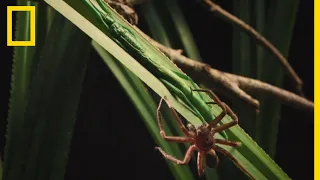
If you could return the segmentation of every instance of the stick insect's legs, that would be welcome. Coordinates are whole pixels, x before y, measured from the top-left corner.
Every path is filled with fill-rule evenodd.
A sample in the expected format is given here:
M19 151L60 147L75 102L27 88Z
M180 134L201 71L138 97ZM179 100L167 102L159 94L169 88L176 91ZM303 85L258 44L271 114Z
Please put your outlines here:
M174 115L177 122L178 122L179 126L182 130L188 137L192 137L192 136L189 132L188 130L184 125L176 112L171 106L168 101L167 101L163 98L161 98L161 99L158 106L157 111L157 115L158 125L160 129L160 133L162 136L162 137L166 136L162 125L161 111L160 110L163 100L166 102L171 111Z
M201 151L198 152L197 162L198 174L200 178L203 174L204 172L204 170L203 163L205 155L205 153Z
M236 166L242 171L246 174L252 179L255 180L255 178L245 169L246 168L242 166L236 158L232 156L233 155L229 153L229 152L222 148L218 146L214 146L216 147L214 149L219 152L223 154L233 161Z
M238 124L238 118L230 108L228 105L222 102L222 103L225 107L227 111L227 113L233 120L233 121L222 125L216 128L215 127L215 132L220 132L233 126Z
M225 112L225 108L220 104L222 104L221 100L217 97L218 96L214 94L211 90L207 89L193 89L193 91L196 91L208 93L214 101L215 102L207 102L207 104L215 104L219 105Z
M226 113L226 107L223 105L226 103L221 102L221 101L211 90L205 89L196 89L192 91L196 91L204 92L208 93L213 98L214 102L207 102L207 104L217 104L223 111L214 119L216 120L214 120L209 123L209 127L214 127L222 120Z
M239 147L241 144L241 142L228 141L228 140L217 139L216 138L215 143L226 145L233 147Z
M188 164L191 158L192 152L196 150L197 149L196 145L191 145L193 146L190 146L186 153L183 161L176 158L170 155L163 151L160 147L156 147L156 149L160 151L165 158L179 165L183 165Z

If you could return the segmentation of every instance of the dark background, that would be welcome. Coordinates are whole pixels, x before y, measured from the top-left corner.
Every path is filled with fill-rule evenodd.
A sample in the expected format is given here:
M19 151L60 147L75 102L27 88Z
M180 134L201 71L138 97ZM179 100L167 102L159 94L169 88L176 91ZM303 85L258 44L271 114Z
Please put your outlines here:
M86 74L82 92L78 118L76 124L69 158L69 162L66 175L67 179L121 179L127 177L133 177L141 179L150 179L146 177L154 179L173 179L165 162L153 148L156 146L132 104L120 85L94 51L92 51ZM302 112L283 106L277 145L276 161L285 172L293 179L313 179L313 116L307 115ZM228 24L211 15L193 1L182 1L187 12L193 12L185 14L187 18L203 59L226 59L224 61L210 63L215 67L225 71L231 71L231 52L232 27ZM313 50L314 29L313 0L302 0L299 7L289 55L289 62L304 81L304 92L307 99L314 100L314 63ZM0 38L0 51L1 55L0 68L0 85L1 89L0 96L0 151L2 156L5 140L5 133L9 99L13 48L6 46L6 5L15 5L15 1L0 1L0 25L1 29ZM231 10L231 1L219 1L220 5L227 10ZM215 34L215 43L208 42L207 34ZM206 24L205 29L197 28L201 25ZM220 48L215 53L211 53L214 48ZM291 89L290 85L286 83L285 88ZM143 19L139 22L143 24ZM116 101L111 98L116 97Z

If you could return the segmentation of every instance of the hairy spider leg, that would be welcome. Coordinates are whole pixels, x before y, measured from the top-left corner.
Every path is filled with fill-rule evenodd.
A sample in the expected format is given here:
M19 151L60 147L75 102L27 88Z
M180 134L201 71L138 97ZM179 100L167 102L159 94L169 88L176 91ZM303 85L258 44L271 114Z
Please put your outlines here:
M203 164L204 158L206 153L204 151L200 151L198 152L197 163L198 175L201 176L202 176L204 172L204 168Z
M245 169L246 168L242 166L237 159L234 158L231 153L230 153L226 150L218 146L215 146L214 149L219 152L223 154L229 158L231 160L232 160L237 167L241 169L240 170L247 174L251 179L255 180L255 178Z
M179 165L183 165L188 164L191 158L192 152L196 150L197 150L196 144L189 147L189 148L185 154L185 156L183 160L180 160L170 155L163 151L160 147L156 147L156 149L160 151L165 158Z
M223 101L222 103L221 101L211 90L207 89L195 89L192 91L196 91L208 93L215 102L205 102L208 104L216 104L223 110L214 120L209 123L209 127L211 128L216 126L223 118L226 114L227 113L226 108L224 105Z
M213 159L214 157L215 163L216 164L212 164L210 163L210 167L209 164L209 163L207 163L207 159L205 159L205 163L206 163L205 165L209 167L212 168L216 168L219 163L219 159L214 149L213 148L211 149L208 151L207 150L207 154L211 155L212 157Z
M230 140L215 139L215 143L220 144L227 145L233 147L239 147L241 144L241 142L229 141Z
M225 107L228 115L234 120L230 122L222 125L216 128L215 127L215 132L220 132L233 126L238 124L238 118L235 114L230 108L228 105L222 102L222 103Z
M174 115L177 122L178 122L179 126L182 130L188 137L183 137L184 140L183 142L192 142L193 139L189 137L193 137L192 136L189 132L189 131L184 125L176 112L171 106L168 101L167 101L163 98L161 98L161 99L158 106L157 111L157 115L158 125L160 129L160 133L163 138L167 140L172 139L174 141L171 137L170 139L169 136L166 136L165 132L162 125L161 111L160 110L163 100L166 102L171 111ZM176 141L178 142L182 142L182 141Z

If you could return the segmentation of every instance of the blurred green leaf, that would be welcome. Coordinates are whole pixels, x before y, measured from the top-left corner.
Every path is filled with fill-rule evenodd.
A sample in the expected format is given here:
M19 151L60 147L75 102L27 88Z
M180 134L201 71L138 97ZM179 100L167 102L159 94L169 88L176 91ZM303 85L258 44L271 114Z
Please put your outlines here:
M267 25L265 35L266 33L266 38L270 40L279 50L284 56L288 55L290 45L293 31L293 27L295 22L295 17L299 2L299 0L290 0L276 1L274 0L269 2ZM257 136L257 141L266 152L272 157L274 157L276 149L277 138L278 130L278 125L280 120L281 110L281 104L279 101L273 100L267 97L260 97L259 100L261 104L261 111L258 119L256 128ZM282 86L283 78L283 69L278 60L269 53L264 53L263 58L259 64L258 79L280 87Z
M171 22L166 18L169 16L160 16L160 14L165 14L170 15L169 17L172 15L170 11L167 11L166 6L163 6L163 3L155 2L157 1L153 1L142 5L143 16L145 19L151 34L152 39L153 38L162 44L168 47L171 47L171 44L178 44L173 39L168 37L173 37L175 33L173 33L174 29L170 28L164 28L167 27L172 26ZM172 130L174 135L183 136L185 136L182 132L177 123L169 108L165 108L162 112L164 119L164 120L169 126ZM183 150L184 154L189 145L190 144L184 144L185 148ZM206 172L206 176L208 174L213 174L211 173ZM175 40L176 39L180 39L176 36ZM218 179L216 178L210 178L213 179ZM188 37L185 37L185 41L186 39ZM193 159L196 160L195 158Z
M144 11L144 16L147 17L147 22L153 38L162 44L172 48L171 44L175 45L182 44L182 48L188 57L201 61L200 55L195 43L191 32L176 0L165 0L165 3L157 1L153 1L147 4L144 9L151 8L147 11ZM219 179L216 169L207 168L205 174L207 179ZM165 39L170 39L170 43L166 43ZM158 28L159 26L168 27L162 30L164 28ZM156 38L160 36L158 35L163 35L159 38ZM155 13L159 11L161 13ZM184 135L181 132L180 135ZM196 163L196 158L194 158L194 159ZM181 48L180 46L176 48ZM172 121L172 117L170 120Z
M181 158L183 157L183 153L179 149L176 143L169 143L163 139L160 135L159 130L156 119L156 113L157 105L149 94L146 88L138 77L137 77L106 51L99 45L95 42L93 42L93 46L103 60L112 72L116 77L132 101L147 127L150 133L155 140L157 144L161 146L167 152ZM177 166L170 162L168 162L169 166L175 177L175 179L193 179L192 174L188 166ZM171 134L170 129L166 129L167 134Z
M44 2L41 3L23 0L18 0L16 5L25 6L35 6L36 10L35 14L37 23L36 24L36 46L31 47L23 46L18 46L14 47L13 63L12 67L11 82L10 98L9 102L8 121L6 136L6 142L4 156L4 176L5 176L12 160L12 154L14 148L15 150L17 143L17 139L21 130L21 127L25 119L24 114L27 105L31 82L34 75L34 71L39 60L39 53L43 44L42 40L46 38L45 37L46 23L43 22L41 17L45 17L45 11L41 8L45 5ZM16 18L15 40L19 40L21 41L30 39L30 12L15 12Z
M239 28L233 28L232 51L232 73L248 77L254 77L255 67L254 68L255 61L254 54L254 50L251 45L256 42L253 42L250 36L249 36ZM233 100L232 105L233 110L237 115L239 119L239 122L241 126L249 135L254 136L255 128L256 114L254 109L250 106L244 105L242 101L237 100ZM251 14L252 5L251 1L245 0L241 1L233 0L233 14L248 24L251 24L253 17ZM239 171L229 166L225 171L224 175L225 175L227 179L231 179L243 177L239 172ZM228 172L231 170L234 172L232 173Z
M194 60L201 61L201 58L200 53L194 40L193 36L184 16L181 10L177 1L178 0L165 0L166 7L168 8L168 11L173 24L180 40L186 56Z
M45 0L61 13L68 18L79 27L112 55L129 69L142 80L160 96L166 96L176 110L189 121L193 123L197 126L198 125L197 117L187 109L183 108L182 104L177 103L168 91L158 79L143 67L126 52L111 40L106 34L113 36L106 32L104 33L100 30L107 31L94 17L94 13L89 8L85 8L83 4L70 0L66 1L75 9L71 8L60 0ZM235 126L227 131L230 139L240 141L244 144L240 148L234 149L226 148L256 179L289 179L289 177L275 164L273 160L268 157L263 151L239 126ZM147 53L152 54L152 57L156 58L158 62L170 70L179 71L176 67L155 48L119 16L111 11L112 17L116 21L132 32L137 40L137 43L142 44L147 49ZM211 112L217 115L219 113L219 109L213 107ZM230 122L230 117L226 116L222 123ZM79 11L86 18L84 18L73 9ZM115 40L120 37L112 36ZM217 135L218 138L223 138L219 135ZM90 22L86 21L87 18Z
M28 102L25 107L24 118L19 134L17 138L7 142L16 144L14 149L11 150L12 160L6 161L7 167L4 171L4 179L63 179L66 168L67 156L69 149L69 145L72 135L73 128L81 90L82 82L86 66L86 61L90 46L90 39L83 33L61 15L56 15L50 31L43 47L37 67L34 71L34 76L30 88L30 92L26 100Z

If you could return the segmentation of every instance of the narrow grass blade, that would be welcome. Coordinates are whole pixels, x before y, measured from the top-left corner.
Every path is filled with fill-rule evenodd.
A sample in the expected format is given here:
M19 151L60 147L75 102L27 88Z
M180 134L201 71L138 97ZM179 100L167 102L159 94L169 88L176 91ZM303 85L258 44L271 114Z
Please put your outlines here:
M253 3L255 6L253 15L256 17L255 21L256 29L260 34L264 36L265 34L266 28L265 26L267 14L266 12L267 8L267 4L265 0L258 0L260 1L256 1ZM258 45L256 47L256 57L257 65L256 78L261 77L261 75L263 67L263 60L265 51L264 48Z
M288 55L295 20L295 16L299 2L299 0L291 1L293 0L288 0L286 1L271 1L269 5L270 6L268 14L268 26L266 34L268 39L275 45L284 56ZM257 130L257 141L270 156L274 158L276 147L278 130L278 126L280 118L281 109L281 105L279 101L273 100L266 98L260 98L261 106L261 112L258 119ZM260 70L258 78L264 81L280 87L282 86L283 76L283 71L282 67L277 60L268 53L265 53L264 59L260 65L259 70Z
M170 37L172 37L174 33L169 33L168 32L168 28L163 28L166 27L171 26L173 25L168 23L168 19L165 18L168 16L162 16L162 19L158 12L162 12L161 14L165 13L168 14L166 7L154 1L153 2L152 2L142 5L143 14L150 31L152 37L159 42L164 45L171 47L171 44L177 44L172 40L173 38L169 38L169 34L171 35ZM183 136L185 136L177 124L175 118L172 114L170 110L167 108L163 111L164 119L166 122L170 127L174 133L174 135ZM185 144L186 148L188 148L190 144ZM208 174L213 174L211 173L206 172L206 176ZM196 162L196 158L192 159ZM218 179L216 178L210 178L213 179ZM179 39L179 37L174 38Z
M15 150L17 143L17 139L19 135L22 125L24 121L24 114L28 99L29 92L31 81L32 83L33 71L38 61L38 54L43 44L42 39L46 38L43 33L46 29L46 23L43 22L40 17L45 17L45 11L42 10L44 3L35 2L20 0L18 0L17 5L24 6L35 6L36 10L36 21L39 23L36 23L36 38L37 36L36 44L40 46L35 47L19 46L14 47L13 65L12 69L11 80L11 85L9 105L8 120L7 130L6 135L6 142L4 156L4 177L5 177L9 167L12 160L12 154L14 148ZM30 13L26 12L16 12L16 21L15 40L30 40Z
M157 26L162 26L167 27L174 27L172 28L166 28L164 31L168 33L159 32L168 37L172 37L170 39L171 44L177 45L178 43L180 46L176 48L182 48L187 56L191 58L196 60L201 61L201 57L198 49L193 38L192 34L176 0L166 0L165 3L154 1L149 4L155 4L156 9L162 17L156 17L151 21L155 22L159 22L157 24L153 23L155 27L150 28L152 35L158 32ZM216 170L217 169L207 168L205 174L207 179L219 179L218 174ZM171 46L165 43L159 39L154 38L159 42L169 47ZM144 16L151 16L146 11Z
M177 1L178 0L165 0L165 3L167 8L173 24L180 40L184 51L187 56L188 57L195 60L201 61L201 58L200 53L194 40L193 36L184 16Z
M183 156L182 152L179 149L177 144L169 143L163 140L159 133L159 130L156 119L156 112L157 106L154 101L145 88L140 79L133 74L128 70L118 61L107 52L99 45L95 42L92 42L93 46L103 60L119 81L127 93L145 123L152 136L155 140L157 144L164 148L165 151L171 154L177 155L177 157L182 158ZM176 179L193 179L190 170L187 166L177 166L170 162L168 162L170 168L174 175ZM169 129L165 129L167 133L171 133Z
M254 77L255 73L254 72L254 65L256 60L252 58L254 54L254 49L251 48L251 38L246 34L238 29L234 29L233 31L232 52L233 50L232 57L233 55L232 65L232 69L233 73L238 74L249 77ZM243 102L235 101L233 104L233 109L237 114L240 120L240 125L245 129L248 134L252 135L254 134L255 120L256 116L253 108L243 105ZM251 9L252 3L246 0L240 2L236 0L233 3L234 8L233 9L235 15L245 21L246 23L251 24Z
M48 6L46 6L47 12L47 19L46 17L47 25L48 29L47 27L47 33L49 32L51 25L53 21L54 17L56 13L56 12L52 7Z
M254 77L255 63L254 54L254 49L250 46L252 46L252 41L250 37L246 33L236 28L233 29L232 50L232 72L236 74L249 77ZM249 135L253 136L255 131L255 127L256 115L255 110L251 107L243 105L243 102L235 99L232 103L232 107L234 111L237 115L239 119L239 122L241 126ZM249 0L240 1L234 0L233 3L233 14L235 15L247 23L251 25L252 18L251 14L252 4ZM229 170L224 173L227 179L241 178L241 174L232 167L229 168L233 170L233 173L229 173Z
M166 34L166 30L165 26L161 23L161 19L158 15L158 11L155 5L155 1L147 3L143 5L142 4L142 9L144 17L145 18L151 33L153 38L165 45L167 46L171 46L171 44L168 35Z
M158 12L162 10L158 8L160 7L156 5L154 1L142 5L142 9L143 15L145 19L149 29L152 37L159 42L169 47L171 46L171 41L169 39L167 31L166 27L164 23L161 19ZM176 121L172 114L172 112L168 109L170 108L164 108L162 111L164 119L164 120L169 126L175 134L180 136L184 136L179 127L177 127ZM158 98L153 98L156 99L160 99Z
M41 54L32 82L24 116L24 121L21 128L19 137L15 140L16 148L12 150L12 159L10 165L5 171L6 175L3 179L63 179L67 161L67 156L80 95L83 76L86 65L86 56L90 47L90 39L72 24L66 20L63 16L58 15L52 25Z
M95 16L97 12L90 7L85 5L74 0L67 0L68 4L60 0L44 0L69 19L93 39L100 45L144 82L160 96L166 96L174 108L191 123L197 126L201 124L201 121L197 116L184 106L176 101L168 90L159 80L156 76L151 73L136 60L129 55L130 49L125 50L119 47L110 37L116 40L121 37L112 36L105 26L102 25ZM253 176L257 179L290 179L274 162L239 126L235 126L227 131L229 137L233 140L237 140L241 141L243 145L239 148L231 150L227 149L248 171ZM137 44L142 45L146 48L144 52L151 56L155 59L170 71L181 72L176 66L148 41L118 15L109 9L111 7L106 7L116 22L122 25L134 35ZM211 109L213 114L215 115L219 114L221 110L215 107ZM227 116L222 120L223 124L231 121L230 116ZM203 101L208 101L211 99L207 96L203 96ZM193 87L192 83L188 84L188 87ZM85 0L81 1L86 3L89 1ZM69 4L73 7L72 9Z

